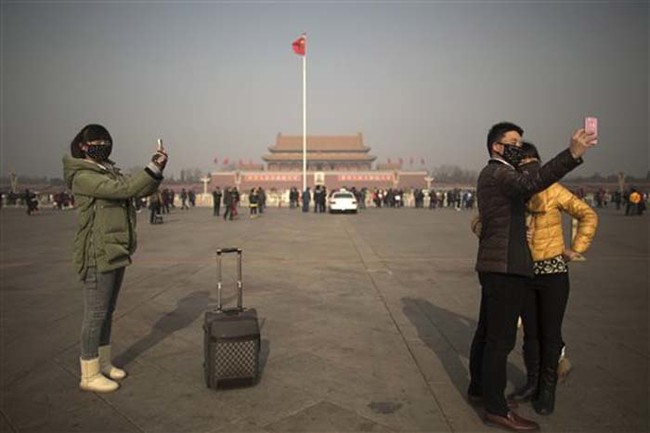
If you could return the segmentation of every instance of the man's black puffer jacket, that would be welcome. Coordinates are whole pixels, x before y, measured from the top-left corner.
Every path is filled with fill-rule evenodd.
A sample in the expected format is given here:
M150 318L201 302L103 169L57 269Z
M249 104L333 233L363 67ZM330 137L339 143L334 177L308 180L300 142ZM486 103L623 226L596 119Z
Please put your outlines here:
M516 170L510 165L501 160L491 159L486 167L480 173L477 184L477 193L478 205L482 226L479 242L476 271L519 275L533 277L533 263L526 239L525 202L534 194L545 189L582 163L582 159L575 160L567 148L538 170L524 174Z

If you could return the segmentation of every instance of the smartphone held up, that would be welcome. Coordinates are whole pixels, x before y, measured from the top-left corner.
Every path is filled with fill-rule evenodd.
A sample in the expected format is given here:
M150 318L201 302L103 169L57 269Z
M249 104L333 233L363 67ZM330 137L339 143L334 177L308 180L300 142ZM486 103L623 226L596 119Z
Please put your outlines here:
M168 158L166 151L164 147L162 138L157 138L157 149L155 154L153 155L152 160L161 170L165 168Z
M598 135L598 119L595 117L585 117L585 124L584 128L587 134L592 134L596 136ZM593 141L593 144L597 144L598 140L597 139Z

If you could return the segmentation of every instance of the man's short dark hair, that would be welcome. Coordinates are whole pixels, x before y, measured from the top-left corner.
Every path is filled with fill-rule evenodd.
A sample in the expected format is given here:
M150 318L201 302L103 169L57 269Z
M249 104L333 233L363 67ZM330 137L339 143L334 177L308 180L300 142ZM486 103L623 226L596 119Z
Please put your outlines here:
M488 134L487 139L487 148L490 155L492 154L492 144L501 140L505 134L511 131L515 131L519 133L519 135L523 135L524 132L522 128L515 124L510 122L501 122L492 126Z

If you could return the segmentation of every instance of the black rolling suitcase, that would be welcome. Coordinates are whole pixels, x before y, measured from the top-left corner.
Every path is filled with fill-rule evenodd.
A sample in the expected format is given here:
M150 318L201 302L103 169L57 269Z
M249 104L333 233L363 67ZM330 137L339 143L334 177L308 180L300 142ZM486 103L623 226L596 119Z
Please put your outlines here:
M207 387L215 389L226 387L253 385L257 383L259 372L260 332L256 309L243 309L242 250L237 248L217 249L217 310L206 311L204 321L204 350L205 354L204 367L205 380ZM222 256L228 253L237 253L237 307L231 308L222 308Z

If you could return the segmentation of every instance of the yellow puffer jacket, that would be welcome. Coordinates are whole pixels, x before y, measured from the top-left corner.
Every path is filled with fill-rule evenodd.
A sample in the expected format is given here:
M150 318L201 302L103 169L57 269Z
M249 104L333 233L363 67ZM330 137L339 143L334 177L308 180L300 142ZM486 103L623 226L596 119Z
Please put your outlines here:
M590 206L559 184L555 183L545 190L533 196L528 203L528 210L532 215L533 232L532 237L529 241L529 245L534 262L552 258L562 254L565 248L562 227L562 212L565 212L578 221L577 233L571 245L572 250L582 254L588 249L594 237L598 222L597 214Z

